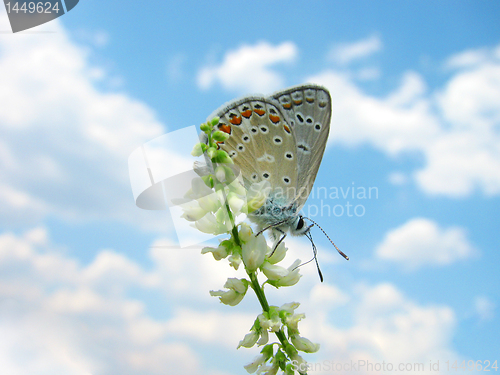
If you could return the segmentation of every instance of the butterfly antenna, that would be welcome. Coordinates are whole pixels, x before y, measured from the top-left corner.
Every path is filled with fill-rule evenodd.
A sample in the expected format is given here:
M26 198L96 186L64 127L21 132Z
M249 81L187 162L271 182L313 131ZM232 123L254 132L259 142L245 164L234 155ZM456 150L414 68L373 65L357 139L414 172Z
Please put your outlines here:
M335 248L341 256L342 256L347 260L349 260L349 257L338 248L330 238L327 233L323 230L323 228L316 223L316 222L309 218L305 217L302 218L309 220L319 228L324 234ZM314 247L314 244L313 245Z
M313 249L313 258L308 261L301 264L294 268L294 270L309 263L314 260L316 260L315 261L320 279L321 282L323 282L323 276L321 271L319 265L317 258L317 249L313 241L312 236L310 232L306 233L305 234L305 235L311 242Z

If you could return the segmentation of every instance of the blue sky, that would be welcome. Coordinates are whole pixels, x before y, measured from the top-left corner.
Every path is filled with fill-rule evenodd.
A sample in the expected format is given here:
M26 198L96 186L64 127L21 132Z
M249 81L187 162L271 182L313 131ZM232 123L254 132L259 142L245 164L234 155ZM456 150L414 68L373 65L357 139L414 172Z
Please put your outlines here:
M500 4L488 1L280 2L209 2L171 3L156 1L143 4L86 0L57 20L27 31L11 35L5 10L0 10L0 327L0 366L6 374L156 374L173 373L222 375L246 372L242 367L258 353L258 349L234 349L260 311L251 294L237 307L222 306L207 290L221 288L226 279L234 276L227 264L199 254L199 249L174 249L177 240L167 211L142 211L134 205L126 163L132 150L163 134L203 122L214 109L236 97L258 92L265 94L299 83L314 82L329 88L333 102L330 139L314 186L330 188L377 187L378 198L364 199L310 197L304 210L323 205L363 205L363 217L331 214L313 217L352 260L345 263L319 231L313 232L325 281L320 285L314 265L302 267L303 279L294 287L269 293L272 305L297 300L307 316L301 327L305 336L322 345L319 353L305 356L310 362L363 360L397 363L440 361L444 373L446 361L499 360L499 248L498 223L500 219ZM290 264L296 258L309 259L311 252L307 239L287 238Z

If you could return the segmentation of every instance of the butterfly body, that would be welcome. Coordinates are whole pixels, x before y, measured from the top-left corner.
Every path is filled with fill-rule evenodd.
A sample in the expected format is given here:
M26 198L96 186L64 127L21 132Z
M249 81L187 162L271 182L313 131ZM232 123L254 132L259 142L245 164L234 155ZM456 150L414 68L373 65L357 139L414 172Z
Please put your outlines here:
M289 88L267 97L261 96L251 96L235 100L226 104L213 113L208 119L219 116L219 130L229 133L229 139L218 144L220 148L226 151L241 171L245 188L250 189L261 181L268 181L271 189L265 204L247 216L259 226L259 230L272 229L273 234L289 232L298 235L307 233L310 227L305 224L300 212L309 195L319 168L328 138L331 113L331 97L324 87L312 84L306 84Z

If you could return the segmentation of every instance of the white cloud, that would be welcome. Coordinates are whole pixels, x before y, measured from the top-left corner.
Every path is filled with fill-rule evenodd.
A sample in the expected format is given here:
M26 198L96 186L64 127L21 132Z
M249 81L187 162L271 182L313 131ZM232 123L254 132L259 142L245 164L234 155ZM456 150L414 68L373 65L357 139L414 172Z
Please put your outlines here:
M407 268L414 269L426 265L446 265L461 260L469 258L475 253L475 249L469 241L463 228L457 227L441 228L434 222L430 220L422 218L417 218L409 221L403 225L387 233L381 244L378 245L375 253L378 258L400 263Z
M44 228L37 228L19 236L8 234L0 235L0 298L3 302L0 311L0 367L14 374L49 374L55 371L71 375L84 375L101 373L131 375L164 374L166 368L173 373L197 374L207 367L210 355L234 359L238 369L256 354L256 348L236 351L235 346L249 330L257 314L255 308L250 313L246 305L255 307L256 300L249 295L240 306L233 308L219 304L215 298L208 296L207 289L219 289L227 276L235 276L225 261L217 262L208 255L203 256L197 251L152 248L151 253L151 268L147 269L110 250L101 251L89 265L85 266L56 250ZM421 306L411 301L392 285L386 283L373 286L358 284L342 289L335 285L319 282L312 266L297 287L280 290L285 302L275 298L276 291L268 290L269 303L278 304L298 299L302 303L297 312L306 312L308 318L301 322L301 331L304 336L322 344L320 355L326 359L361 359L393 361L425 360L439 358L444 353L453 358L450 342L455 323L453 311L444 306ZM346 314L350 317L348 324L341 327L331 321L335 318ZM153 318L150 308L162 310L160 318ZM218 373L216 367L205 372ZM291 253L290 262L295 258Z
M330 51L329 55L329 59L343 65L351 63L353 61L365 58L381 50L383 46L382 42L378 36L373 35L369 37L358 41L353 43L348 43L340 44L336 46Z
M485 296L477 296L474 301L474 307L478 316L481 321L488 321L493 319L495 315L495 307L496 309L495 303Z
M400 86L385 98L375 98L364 93L345 75L333 70L328 70L305 80L322 84L329 88L333 98L332 124L335 128L330 141L353 146L367 143L391 156L395 156L408 151L420 153L424 158L424 165L411 173L415 182L425 193L461 197L467 196L478 190L488 196L500 194L500 90L500 46L488 49L471 50L451 57L446 64L454 69L450 78L443 87L430 92L422 76L413 71L405 73Z
M355 74L355 78L361 81L366 81L375 80L379 78L380 78L381 74L380 69L373 67L367 67L361 69Z
M500 194L500 134L498 125L500 124L500 58L495 62L489 60L484 62L478 57L476 64L471 67L458 71L437 95L437 103L442 112L445 124L449 128L443 136L436 139L431 140L425 150L428 162L425 167L415 173L416 181L427 191L434 194L446 194L457 197L470 195L474 190L479 189L489 196ZM464 59L463 55L460 59L456 57L451 60ZM485 53L481 49L478 54ZM466 55L474 52L470 51Z
M408 178L407 177L404 173L398 172L394 172L390 174L389 175L388 179L391 184L396 185L404 185L408 182Z
M73 375L85 375L98 373L115 374L164 374L167 368L173 373L200 374L203 355L195 349L197 343L209 344L215 352L225 348L234 352L236 344L247 332L256 317L228 310L224 313L204 310L222 305L207 293L213 279L220 283L212 288L221 288L225 280L224 276L213 274L219 264L208 256L202 256L199 249L186 254L187 250L178 249L167 257L157 249L151 250L153 265L149 271L124 256L110 250L102 250L89 265L85 266L57 251L43 228L36 228L20 236L6 233L0 235L0 298L2 305L0 312L0 369L10 370L9 374L50 374L56 372ZM161 318L151 318L148 309L159 305L163 306ZM141 297L144 293L151 296L151 300ZM225 264L226 273L230 270ZM178 287L187 282L184 288Z
M461 52L450 57L446 60L444 64L445 68L454 69L461 68L472 67L480 65L494 57L494 52L493 54L486 48L480 48L478 49L471 49Z
M392 156L408 150L420 150L426 146L429 139L437 136L440 132L439 123L429 112L430 101L422 97L422 92L425 88L419 75L413 72L408 72L403 79L401 87L398 91L401 95L390 96L385 99L380 99L366 95L344 75L333 71L327 71L319 75L308 77L307 81L319 83L326 86L330 91L333 103L331 124L335 129L329 141L353 146L368 142Z
M295 44L291 42L284 42L276 46L271 45L267 42L261 42L254 45L244 45L235 50L230 51L226 53L221 64L214 66L209 66L201 68L198 74L198 84L200 88L207 89L211 87L216 83L220 83L224 89L241 93L257 93L261 92L266 93L276 90L284 86L286 82L283 75L272 69L273 66L279 63L289 63L294 61L298 54L298 50Z
M163 133L164 129L151 109L139 101L121 92L102 92L97 86L108 81L107 72L91 66L87 49L73 44L59 21L50 21L51 34L20 34L13 38L0 38L0 100L2 104L0 108L0 176L0 214L2 225L30 225L48 214L55 215L66 220L85 219L96 217L136 222L138 218L152 216L140 212L132 203L126 160L131 151L145 142Z
M397 371L398 363L424 363L427 367L430 360L450 360L458 357L454 351L452 343L456 320L454 312L448 306L430 305L418 305L390 283L382 283L371 286L356 284L349 292L349 302L340 308L336 305L323 307L321 302L307 310L307 318L300 323L305 336L322 345L321 349L316 358L318 363L330 363L350 364L360 361L375 363L391 363ZM332 372L325 367L319 366L317 370L319 374L328 374ZM373 372L365 368L353 370L364 374ZM347 316L342 324L334 323L340 316ZM314 301L308 301L307 305L313 304Z

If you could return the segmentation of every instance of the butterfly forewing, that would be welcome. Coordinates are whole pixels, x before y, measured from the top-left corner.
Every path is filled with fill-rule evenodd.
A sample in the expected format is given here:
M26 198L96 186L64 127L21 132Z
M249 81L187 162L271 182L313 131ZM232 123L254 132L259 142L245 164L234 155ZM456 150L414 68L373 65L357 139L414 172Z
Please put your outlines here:
M240 169L247 188L253 183L268 180L274 190L280 190L279 194L286 196L286 201L292 201L294 196L286 195L289 187L295 187L297 183L297 177L296 142L290 124L287 123L278 103L263 97L254 96L233 101L225 105L210 116L220 116L219 129L229 134L229 138L224 142L219 144L220 148L226 151Z

